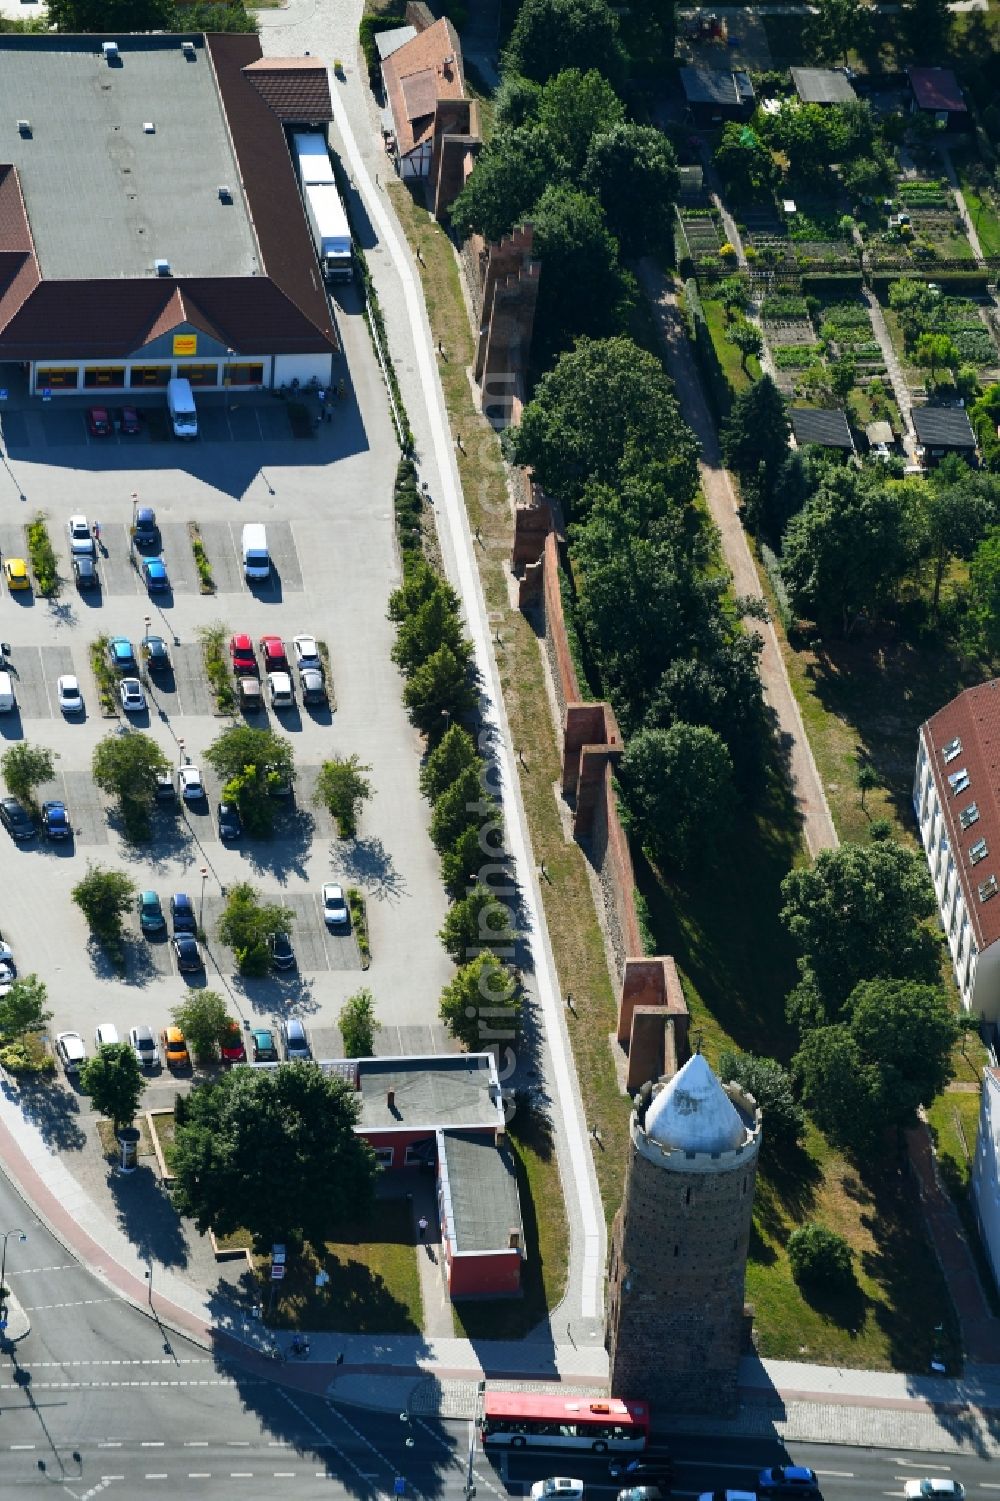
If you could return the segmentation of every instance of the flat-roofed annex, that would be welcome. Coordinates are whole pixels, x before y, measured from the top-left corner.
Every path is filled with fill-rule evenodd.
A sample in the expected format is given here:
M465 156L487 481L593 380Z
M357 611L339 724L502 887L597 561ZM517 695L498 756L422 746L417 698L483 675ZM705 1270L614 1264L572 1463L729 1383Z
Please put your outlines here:
M172 277L241 277L263 273L209 54L200 35L116 36L121 62L108 66L99 36L61 37L4 34L0 36L0 93L9 125L0 157L16 166L41 273L46 280L152 277L157 259L168 262ZM223 205L217 191L223 184L231 189L232 201ZM18 120L29 121L30 135L18 131ZM194 44L194 60L181 46L185 41Z

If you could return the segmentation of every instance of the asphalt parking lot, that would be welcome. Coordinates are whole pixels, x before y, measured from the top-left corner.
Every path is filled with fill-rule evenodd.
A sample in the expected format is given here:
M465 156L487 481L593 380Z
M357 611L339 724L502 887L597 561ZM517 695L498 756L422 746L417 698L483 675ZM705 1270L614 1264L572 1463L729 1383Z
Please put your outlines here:
M420 742L404 716L385 605L398 576L390 497L397 459L381 388L364 331L346 331L353 383L350 419L323 427L312 442L289 442L284 405L202 408L202 441L188 445L88 436L82 410L35 405L0 416L7 456L0 478L0 557L27 557L24 523L44 512L65 585L55 602L0 587L0 639L8 642L18 710L0 716L0 751L22 737L57 752L55 780L37 795L65 799L75 832L73 842L16 844L0 828L0 925L23 973L36 971L48 984L53 1030L77 1029L90 1046L97 1023L113 1021L122 1035L140 1021L159 1031L192 982L222 990L239 1020L267 1026L292 1013L304 1015L319 1049L337 1047L336 1017L345 998L364 983L375 993L381 1051L399 1052L418 1039L423 1051L444 1045L437 1013L440 991L454 973L437 937L446 905L418 784ZM291 740L298 774L294 800L279 809L275 838L223 845L217 830L218 781L201 756L229 721L217 716L203 666L199 629L217 624L253 635L310 633L328 646L336 704L254 716ZM152 841L138 849L122 842L113 808L89 775L94 745L125 722L103 717L89 661L89 644L98 636L126 635L135 646L147 631L164 636L173 670L147 687L148 712L134 719L176 766L184 753L203 768L208 803L155 811ZM179 976L168 941L149 942L130 921L127 973L116 976L91 945L70 891L92 862L127 870L139 890L187 891L204 909L205 975ZM243 982L214 931L227 889L240 880L293 910L297 970L291 975ZM345 845L311 797L324 758L354 753L370 767L375 796L363 815L359 839ZM367 897L373 964L363 973L355 938L328 933L321 914L320 887L326 879L360 887ZM170 589L150 595L130 552L133 501L156 509ZM72 581L67 519L78 512L100 523L99 588L78 593ZM239 549L242 526L264 521L276 572L266 588L249 588L243 577ZM68 672L80 679L86 712L71 722L58 709L55 679ZM203 596L191 548L190 523L196 522L213 572L217 592Z

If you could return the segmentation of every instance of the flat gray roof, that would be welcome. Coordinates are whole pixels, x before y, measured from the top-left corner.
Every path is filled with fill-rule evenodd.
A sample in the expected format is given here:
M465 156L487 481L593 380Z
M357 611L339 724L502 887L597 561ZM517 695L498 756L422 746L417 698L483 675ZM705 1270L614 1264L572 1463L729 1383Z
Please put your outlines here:
M850 81L842 69L803 68L791 68L791 77L802 102L827 103L840 103L854 101L858 96Z
M450 1222L457 1252L490 1251L508 1248L511 1230L518 1230L520 1247L524 1242L515 1167L509 1148L496 1145L487 1137L447 1130L440 1135L444 1145L444 1170L451 1207Z
M359 1128L403 1128L407 1126L457 1127L498 1126L502 1124L497 1101L491 1098L490 1087L493 1077L489 1056L481 1054L457 1054L425 1057L361 1060L358 1071L362 1105Z
M0 88L6 123L3 158L16 166L43 278L53 280L153 276L155 259L167 260L173 277L240 277L263 273L211 64L199 36L61 37L3 34L0 38ZM101 42L117 39L121 62L111 67L103 56ZM232 204L222 205L217 193L222 184L232 189ZM194 42L193 62L182 51L182 41ZM21 135L15 122L28 120L31 135ZM153 122L155 132L144 134L144 122Z

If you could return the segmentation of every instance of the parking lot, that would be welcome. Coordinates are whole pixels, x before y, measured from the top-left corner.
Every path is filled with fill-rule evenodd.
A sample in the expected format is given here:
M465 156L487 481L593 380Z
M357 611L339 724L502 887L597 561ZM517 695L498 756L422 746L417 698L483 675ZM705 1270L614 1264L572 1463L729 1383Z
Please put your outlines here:
M390 504L396 457L381 387L363 330L351 353L353 415L348 423L323 428L312 444L289 442L285 406L205 407L197 445L88 436L82 410L35 403L0 416L7 455L6 475L0 470L0 556L27 558L24 524L44 512L64 583L56 601L0 588L0 639L9 644L17 710L0 716L0 751L20 738L56 751L56 777L37 796L65 800L75 833L72 841L17 844L0 828L0 931L13 946L20 973L36 972L48 983L53 1032L73 1028L91 1045L96 1024L111 1020L122 1034L141 1021L158 1032L192 983L222 990L239 1020L267 1026L292 1013L303 1014L319 1048L337 1046L336 1018L344 999L364 983L375 993L382 1052L443 1044L437 1010L440 991L454 973L437 937L446 905L418 784L420 742L404 716L385 605L399 575ZM253 636L311 634L328 646L334 703L259 713L249 721L289 736L298 770L294 799L279 806L274 839L222 844L217 831L218 780L201 757L229 720L218 716L204 669L199 629L216 625ZM88 655L95 637L125 635L136 646L146 632L162 635L171 655L171 672L147 681L148 710L133 723L155 739L175 768L185 754L203 770L207 802L155 810L150 843L133 849L120 838L116 812L89 774L94 746L126 720L103 717ZM139 890L187 891L204 914L206 973L180 976L168 941L143 938L136 917L129 922L126 973L118 977L91 945L70 891L91 862L126 870ZM242 880L292 910L297 967L292 974L242 982L215 931L227 889ZM323 759L352 753L370 767L375 796L363 813L359 839L344 845L312 796ZM320 888L329 879L366 893L373 962L363 973L354 936L332 934L322 919ZM134 504L155 508L170 588L149 594L131 551ZM79 593L73 582L67 520L72 513L100 523L97 588ZM275 574L265 587L247 586L239 557L242 528L249 521L265 523ZM79 678L86 712L70 720L58 710L56 679L69 672ZM202 595L191 547L190 523L197 523L217 592Z

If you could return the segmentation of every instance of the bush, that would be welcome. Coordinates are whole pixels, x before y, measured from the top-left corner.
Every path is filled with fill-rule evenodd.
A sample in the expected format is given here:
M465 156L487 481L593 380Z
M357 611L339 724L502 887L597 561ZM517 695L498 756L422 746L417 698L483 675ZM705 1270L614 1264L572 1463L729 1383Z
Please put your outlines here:
M131 911L136 895L136 886L124 873L88 863L87 874L71 890L72 899L84 914L93 937L104 950L110 960L119 968L124 967L124 949L122 939L122 925L124 917Z
M102 711L106 714L115 714L117 707L117 677L108 660L108 653L110 638L106 635L101 635L90 644L89 651L90 664L97 686Z
M371 766L361 763L356 754L346 758L334 758L323 762L318 775L313 801L318 805L326 807L337 826L338 838L349 839L356 837L358 816L363 805L372 796L372 787L365 774L371 772Z
M37 1034L28 1033L0 1048L0 1067L10 1074L22 1077L52 1075L56 1072L55 1058L46 1051L44 1043Z
M190 523L189 528L193 553L200 581L201 592L206 594L215 593L215 583L211 567L200 533L197 523Z
M221 714L234 714L237 702L236 692L228 664L226 642L229 628L221 624L201 628L199 632L202 645L203 660L207 676L215 698L217 708Z
M849 1291L856 1283L851 1248L843 1237L817 1224L808 1224L793 1231L787 1243L788 1256L794 1278L803 1287L835 1292Z
M701 303L696 282L692 279L685 282L684 295L689 330L697 362L706 385L706 393L716 421L722 421L729 413L732 403L732 389L719 361Z
M56 556L48 532L46 521L42 514L38 513L32 522L26 526L26 538L32 570L35 575L38 592L45 597L54 597L58 595L61 581L59 577Z
M363 894L358 888L350 887L345 894L350 914L352 928L357 943L363 969L369 968L371 961L371 951L367 917L366 902Z
M375 89L379 80L379 59L375 39L376 34L406 25L403 12L388 12L380 14L363 14L359 27L359 38L368 71L370 86Z

